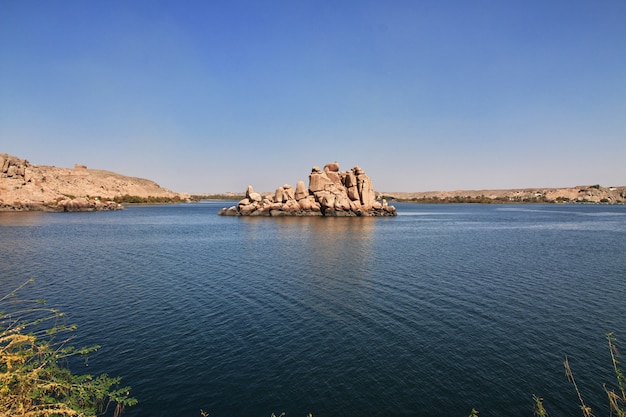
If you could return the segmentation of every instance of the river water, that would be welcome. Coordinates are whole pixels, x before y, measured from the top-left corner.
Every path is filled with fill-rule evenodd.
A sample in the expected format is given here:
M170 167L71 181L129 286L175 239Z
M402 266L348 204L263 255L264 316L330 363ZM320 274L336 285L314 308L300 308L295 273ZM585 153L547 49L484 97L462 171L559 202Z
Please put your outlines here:
M287 416L467 416L474 407L482 416L532 416L533 394L543 397L551 415L579 415L576 393L565 378L562 363L567 354L584 397L598 414L608 414L602 383L616 386L604 333L613 330L626 350L626 206L587 205L426 205L396 204L399 215L394 218L240 218L216 216L219 209L230 202L205 202L192 204L130 207L120 212L76 213L0 213L0 291L4 294L32 276L36 282L22 290L22 297L45 297L50 305L61 308L78 327L74 345L100 344L103 348L90 356L88 365L74 365L73 372L121 376L141 403L125 412L126 416L200 416L201 408L213 417L268 416L285 412Z

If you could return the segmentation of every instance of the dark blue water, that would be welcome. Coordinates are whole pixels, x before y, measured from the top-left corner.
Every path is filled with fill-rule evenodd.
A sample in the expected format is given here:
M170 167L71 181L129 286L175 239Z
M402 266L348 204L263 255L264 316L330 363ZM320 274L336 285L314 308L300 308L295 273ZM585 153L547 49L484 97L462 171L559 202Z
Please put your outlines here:
M604 333L614 330L626 350L626 206L549 205L399 205L397 218L237 218L216 216L224 202L166 206L131 207L122 212L82 213L0 213L0 290L4 293L31 277L37 279L22 295L46 298L79 325L75 345L101 344L103 348L89 358L89 367L73 369L76 373L106 373L123 377L141 404L126 411L126 416L199 416L201 408L214 417L263 416L286 411L286 416L467 416L473 407L483 416L532 416L532 394L543 397L551 415L580 415L575 392L564 376L562 362L566 353L586 401L600 414L608 414L602 383L614 384Z

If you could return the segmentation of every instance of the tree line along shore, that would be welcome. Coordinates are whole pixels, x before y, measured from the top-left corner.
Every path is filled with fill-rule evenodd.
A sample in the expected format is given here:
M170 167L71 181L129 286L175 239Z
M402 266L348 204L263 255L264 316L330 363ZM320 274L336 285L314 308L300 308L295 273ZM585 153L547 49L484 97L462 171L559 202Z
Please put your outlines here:
M421 203L481 203L486 204L499 203L503 204L526 203L587 203L610 204L626 204L626 186L616 186L606 187L596 184L596 185L561 188L537 188L494 190L466 190L418 192L411 193L405 192L389 192L381 193L381 197L391 201L399 201Z

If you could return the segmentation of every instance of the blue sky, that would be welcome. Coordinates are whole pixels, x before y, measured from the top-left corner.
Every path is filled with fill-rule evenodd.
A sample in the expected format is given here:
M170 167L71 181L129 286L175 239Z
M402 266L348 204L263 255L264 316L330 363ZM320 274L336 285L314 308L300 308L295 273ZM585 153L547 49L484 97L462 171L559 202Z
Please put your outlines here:
M241 191L250 183L259 191L270 191L283 184L306 180L312 166L338 160L343 170L359 164L370 175L377 191L413 191L626 184L626 0L388 1L235 1L142 1L0 0L0 150L37 164L70 167L77 163L150 179L175 191L191 193Z

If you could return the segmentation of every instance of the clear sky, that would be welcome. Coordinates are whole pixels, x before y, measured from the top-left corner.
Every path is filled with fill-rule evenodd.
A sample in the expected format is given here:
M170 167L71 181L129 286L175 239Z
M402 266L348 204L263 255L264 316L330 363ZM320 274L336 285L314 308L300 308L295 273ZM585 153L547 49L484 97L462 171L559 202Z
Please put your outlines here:
M150 179L173 191L199 193L243 191L249 183L258 191L271 191L282 184L306 180L312 166L338 160L342 170L359 165L372 177L376 191L413 191L626 184L626 0L500 0L318 1L310 0L144 1L0 0L0 151L28 159L32 164L72 167L76 163Z

